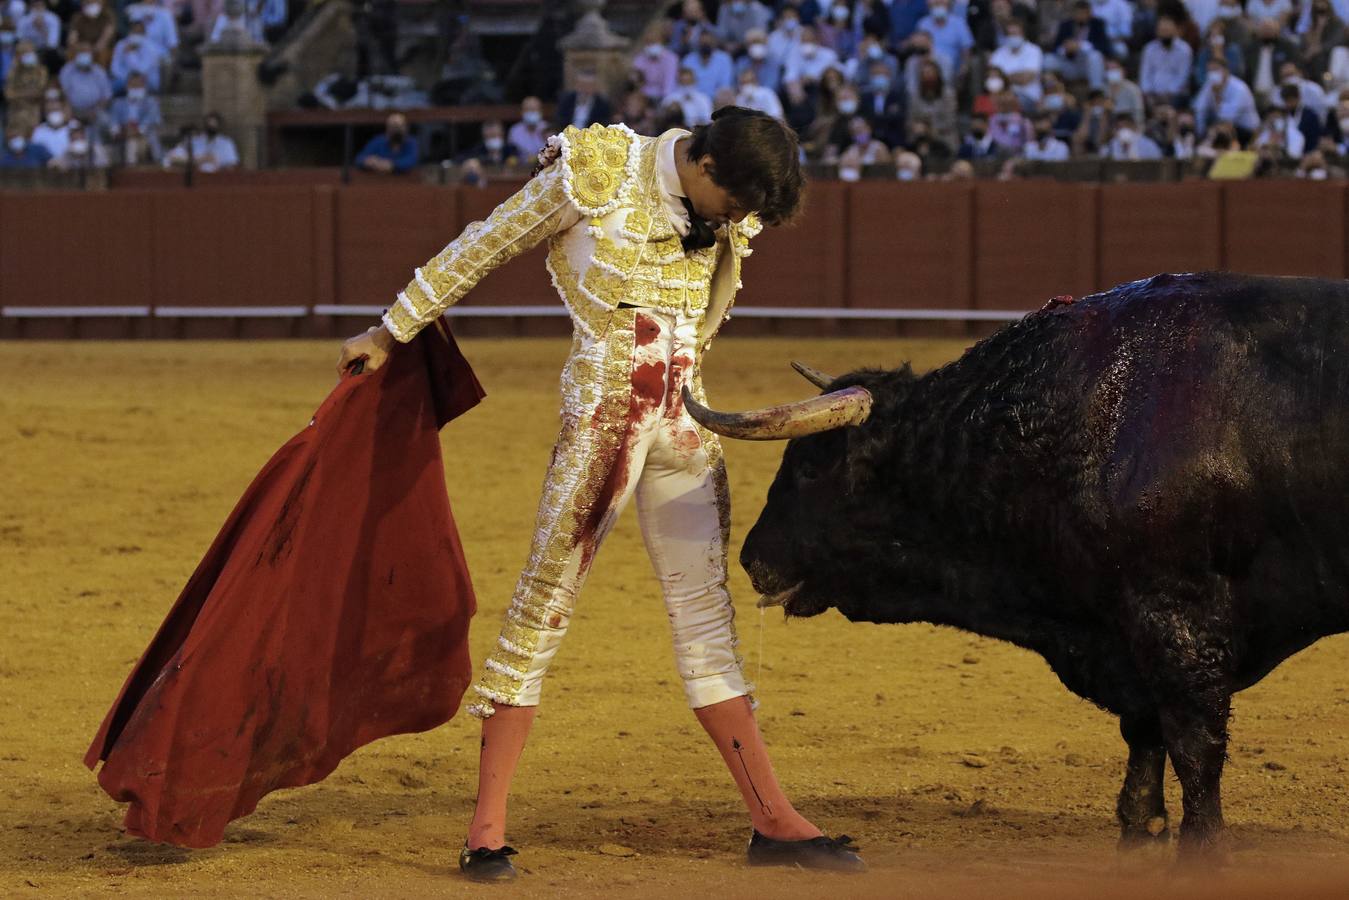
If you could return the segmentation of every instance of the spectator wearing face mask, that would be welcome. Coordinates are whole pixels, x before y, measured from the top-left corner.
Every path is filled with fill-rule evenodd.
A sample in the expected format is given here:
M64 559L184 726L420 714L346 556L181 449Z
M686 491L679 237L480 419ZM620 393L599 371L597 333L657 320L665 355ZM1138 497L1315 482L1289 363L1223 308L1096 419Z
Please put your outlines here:
M1113 59L1107 62L1105 72L1105 91L1111 102L1111 106L1116 114L1127 114L1132 115L1137 125L1142 127L1145 117L1145 106L1142 92L1137 84L1126 77L1124 66L1120 61Z
M768 7L756 0L732 0L722 3L717 15L716 34L723 47L733 54L739 54L748 43L749 34L756 31L766 33L772 23L773 13Z
M41 119L43 99L49 78L47 70L40 62L33 44L27 40L16 43L16 55L5 77L6 122L28 135Z
M711 98L698 89L694 72L686 67L680 69L678 84L675 91L662 100L662 106L676 105L683 113L684 128L691 128L711 121L712 107Z
M383 174L404 174L415 168L419 160L417 140L409 134L406 117L400 113L393 113L386 118L385 131L369 140L355 158L354 164L365 171ZM483 131L484 139L482 145L467 155L472 158L480 159L484 164L499 165L504 161L503 141L500 122L489 122L484 125ZM490 133L495 139L494 149L486 143Z
M905 91L911 92L917 87L922 67L930 61L940 67L945 81L954 84L955 74L947 68L944 58L932 52L930 35L919 29L910 38L904 47L901 66Z
M221 122L218 116L212 114L207 116L202 129L190 128L185 131L184 140L166 154L164 161L165 167L185 166L189 163L189 150L193 166L207 173L237 168L239 160L234 142L220 131Z
M1236 77L1241 78L1244 68L1245 60L1239 46L1230 43L1226 38L1227 21L1222 19L1215 19L1210 26L1205 43L1200 48L1195 57L1195 78L1197 83L1205 78L1210 60L1222 59L1228 70Z
M1010 82L1011 88L1023 104L1032 107L1038 105L1042 92L1040 81L1044 66L1043 53L1039 47L1025 38L1023 26L1016 20L1008 23L1006 42L989 58L989 65L1001 71Z
M817 112L815 104L809 94L799 82L784 82L782 91L783 107L783 116L788 125L803 139L808 132L816 117Z
M1109 140L1111 111L1108 98L1103 91L1098 90L1089 92L1086 107L1082 112L1078 126L1072 136L1072 147L1075 156L1097 154Z
M1179 160L1189 161L1195 158L1198 140L1193 114L1188 111L1179 111L1168 122L1165 137L1166 142L1164 149L1167 155Z
M1300 134L1304 148L1313 149L1319 146L1324 127L1324 120L1304 104L1299 85L1293 83L1282 86L1280 90L1281 109L1285 116L1287 129L1295 130Z
M177 24L173 12L169 6L154 0L141 0L126 7L126 14L130 22L144 22L146 36L168 56L176 50L180 42Z
M1050 118L1055 136L1065 142L1071 139L1081 122L1081 115L1075 96L1066 91L1062 82L1056 75L1048 72L1043 80L1044 92L1039 109Z
M969 53L974 46L974 38L965 19L952 13L950 0L930 0L928 15L919 22L917 27L930 35L932 43L932 52L944 60L945 70L957 76L966 71Z
M575 89L562 94L559 98L556 114L557 118L557 131L568 125L573 125L578 128L584 128L596 123L604 124L610 121L612 111L608 99L599 92L599 83L597 75L593 72L579 72L575 80Z
M1115 115L1113 134L1109 141L1101 151L1101 156L1112 161L1140 161L1161 159L1163 154L1160 147L1150 138L1141 132L1132 116L1126 113Z
M770 55L767 40L767 35L762 31L755 30L748 33L745 54L736 61L736 75L738 80L747 71L753 72L757 84L769 90L776 91L781 88L781 64Z
M783 107L776 93L758 83L753 69L744 69L739 76L739 87L733 101L734 105L756 110L779 118L783 118Z
M817 33L813 27L805 27L802 31L799 43L788 51L783 64L783 79L808 83L819 81L825 71L832 68L841 69L838 58L834 51L819 44Z
M1305 6L1297 27L1302 43L1301 66L1311 79L1320 79L1328 72L1333 49L1349 44L1349 36L1343 16L1349 16L1349 2L1337 12L1329 0L1313 0Z
M61 46L61 21L44 0L28 0L26 12L18 20L16 24L17 40L30 42L39 53L49 50L58 50Z
M902 146L904 150L917 155L922 161L922 168L927 171L935 165L946 166L955 154L954 145L934 135L931 124L926 119L916 118L909 123L907 139Z
M819 100L819 111L803 137L801 144L808 158L813 160L822 159L832 162L831 148L845 147L852 141L848 123L857 113L860 106L858 92L850 85L842 84L834 94L822 94Z
M1103 88L1105 77L1105 59L1091 44L1082 43L1076 38L1069 38L1045 59L1045 69L1058 75L1070 90L1081 92L1086 90Z
M880 62L886 66L891 83L897 85L901 82L899 61L894 55L888 52L876 36L867 34L863 36L859 44L857 56L842 63L845 77L859 87L863 87L875 63Z
M1297 61L1299 51L1297 47L1283 35L1279 24L1271 18L1258 21L1253 39L1245 47L1245 71L1251 74L1250 86L1259 103L1268 103L1275 94L1279 83L1279 72L1286 63Z
M1296 177L1314 181L1331 180L1345 180L1346 172L1342 167L1329 165L1323 153L1317 149L1304 155L1295 173Z
M1013 21L1021 22L1024 30L1022 34L1036 34L1035 24L1037 17L1036 10L1020 2L1013 4L1012 0L993 0L987 7L975 6L981 12L987 8L987 13L977 15L971 23L976 49L982 53L990 54L1002 46L1006 38L1006 26Z
M1174 104L1188 100L1190 93L1190 76L1193 63L1193 52L1189 44L1179 38L1177 24L1171 16L1162 15L1158 19L1155 38L1144 47L1141 58L1139 86L1148 101L1154 104Z
M972 105L971 112L976 115L991 116L996 110L995 98L1008 89L1008 82L1003 73L995 67L989 66L983 85L983 91L974 98Z
M1022 157L1028 161L1049 162L1061 162L1069 159L1070 150L1067 144L1055 137L1051 117L1042 115L1033 120L1033 137L1022 147Z
M631 66L641 75L642 85L641 90L653 100L658 100L670 93L676 84L679 65L679 58L664 44L659 26L654 26L645 33L642 46L634 58Z
M95 60L92 48L87 44L77 44L72 60L61 69L59 77L60 85L74 116L83 121L92 121L107 106L112 98L111 81L105 69Z
M1342 95L1337 108L1327 120L1322 142L1327 151L1342 156L1349 156L1349 94Z
M10 126L7 130L7 139L4 153L0 157L0 169L36 169L45 167L52 157L44 147L30 142L23 132Z
M60 156L64 153L70 138L71 124L69 114L62 101L47 103L43 120L33 130L30 136L30 141L43 147L54 157Z
M975 114L971 118L969 131L962 140L957 152L958 159L972 161L997 157L997 148L989 132L989 118L980 114Z
M868 122L877 138L892 147L902 144L904 140L908 115L908 99L902 88L891 82L889 69L882 60L872 64L871 75L863 86L859 96L859 112Z
M1213 122L1229 122L1235 126L1238 139L1244 143L1248 140L1260 123L1252 93L1245 83L1230 73L1224 60L1215 58L1210 60L1205 81L1194 98L1193 107L1199 132L1204 133Z
M71 129L68 142L63 153L49 160L48 167L62 171L105 169L109 166L109 156L105 147L96 140L92 139L87 129L76 123Z
M107 126L108 136L123 165L132 166L159 163L162 157L159 130L163 120L158 99L149 93L145 77L139 73L133 73L129 76L125 95L114 100L110 107Z
M478 159L484 168L499 169L514 162L511 149L505 137L505 128L499 120L490 120L483 123L481 142L460 157L459 162L469 158ZM386 128L386 133L392 139L394 125ZM406 141L406 128L405 123L402 127ZM537 153L537 149L530 157L532 161Z
M132 72L144 74L149 91L159 93L161 68L166 61L165 51L147 37L144 22L138 21L133 23L127 36L115 46L110 69L114 93L123 91Z
M710 97L724 88L730 88L735 84L734 67L730 54L718 47L716 33L711 30L704 30L699 37L696 51L687 54L681 62L682 67L694 72L695 82L699 90Z
M68 56L80 52L83 47L91 53L94 61L104 69L110 62L116 34L115 18L111 7L100 0L87 0L68 23L66 44Z
M512 125L507 138L513 154L521 161L533 161L538 151L543 147L550 132L542 114L542 104L539 98L531 96L524 99L521 105L521 120Z

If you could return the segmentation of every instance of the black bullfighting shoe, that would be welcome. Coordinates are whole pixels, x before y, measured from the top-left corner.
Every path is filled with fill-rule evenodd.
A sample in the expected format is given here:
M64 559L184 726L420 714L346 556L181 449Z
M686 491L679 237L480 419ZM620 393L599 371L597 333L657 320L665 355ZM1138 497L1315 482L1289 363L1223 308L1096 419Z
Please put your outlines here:
M856 847L851 845L852 840L847 834L834 838L823 836L802 840L782 841L769 838L754 830L748 846L748 863L752 866L792 866L858 873L866 871L866 864L856 852Z
M517 854L516 850L508 845L494 850L482 847L471 850L465 845L459 856L459 868L471 880L481 882L497 882L514 880L519 874L508 857Z

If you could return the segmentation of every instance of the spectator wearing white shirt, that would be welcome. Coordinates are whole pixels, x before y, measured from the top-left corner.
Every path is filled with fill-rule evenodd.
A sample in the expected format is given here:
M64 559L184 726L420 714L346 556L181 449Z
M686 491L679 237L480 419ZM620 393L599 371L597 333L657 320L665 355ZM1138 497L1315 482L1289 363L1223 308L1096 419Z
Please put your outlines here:
M1301 159L1306 148L1304 137L1297 127L1297 123L1289 117L1282 108L1275 107L1268 111L1260 128L1252 142L1251 148L1276 161Z
M1132 116L1128 114L1120 114L1115 117L1115 128L1109 143L1102 149L1101 156L1114 161L1136 161L1161 159L1163 155L1160 147L1148 136L1140 132Z
M63 171L70 171L108 168L110 160L106 148L82 125L77 122L71 126L65 151L59 156L53 157L48 163L49 167Z
M1027 40L1024 33L1024 25L1018 20L1013 19L1005 25L1006 37L1002 46L990 56L989 67L999 69L1010 80L1012 89L1023 104L1032 107L1038 104L1042 94L1041 81L1044 65L1043 53L1039 46Z
M1260 123L1252 93L1244 82L1230 74L1226 61L1218 57L1213 57L1209 61L1206 80L1194 99L1193 106L1199 131L1204 134L1214 122L1228 122L1236 127L1238 137L1243 143L1248 140Z
M31 142L45 148L53 158L65 153L70 139L71 121L65 103L59 100L54 102L49 100L45 105L44 118L34 129L30 137Z
M523 162L531 164L549 136L550 129L542 114L542 103L538 97L528 96L521 102L521 119L510 128L507 137L510 152Z
M234 142L227 136L220 133L220 118L213 113L206 117L203 131L192 128L188 130L183 141L165 156L165 166L187 166L190 157L194 166L204 172L213 172L237 167L239 160Z
M1154 39L1144 47L1141 59L1139 85L1145 96L1151 103L1173 105L1189 97L1190 74L1193 63L1193 50L1187 42L1179 38L1177 24L1172 17L1159 15Z
M803 27L798 45L789 50L783 62L783 79L789 81L799 81L803 83L818 82L826 70L831 68L842 69L839 60L835 52L831 49L820 45L817 33L813 27Z
M687 68L681 68L678 77L678 88L662 101L662 107L677 106L683 113L684 127L689 128L710 122L712 110L711 98L698 89L694 72Z
M128 35L116 44L110 66L114 93L120 93L124 88L131 73L138 72L145 76L149 90L157 94L160 90L161 68L166 60L166 52L156 43L148 38L144 20L137 20L132 22Z
M172 0L166 0L162 3L155 0L141 0L127 7L126 12L129 22L141 21L145 23L146 36L167 54L171 54L179 45L179 33L172 8Z
M1217 17L1219 0L1183 0L1183 4L1188 11L1197 28L1201 34L1206 33L1213 20Z
M855 85L865 88L865 82L875 63L882 62L887 67L891 84L899 84L901 80L900 75L900 65L896 56L888 52L877 36L865 33L860 42L856 56L844 62L844 76Z
M757 79L753 69L743 69L739 77L739 87L734 100L735 105L757 110L782 119L783 113L781 102L775 92L757 83Z
M1023 146L1022 153L1023 158L1029 161L1052 162L1060 162L1068 160L1070 156L1070 149L1066 143L1054 136L1052 122L1050 116L1038 116L1034 121L1034 138Z

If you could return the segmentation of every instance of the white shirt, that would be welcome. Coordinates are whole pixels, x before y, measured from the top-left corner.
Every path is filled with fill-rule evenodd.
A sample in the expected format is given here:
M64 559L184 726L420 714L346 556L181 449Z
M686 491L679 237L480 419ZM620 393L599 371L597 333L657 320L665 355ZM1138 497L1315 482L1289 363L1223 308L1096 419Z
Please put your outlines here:
M227 135L219 134L210 139L203 133L198 133L191 138L194 163L202 172L211 172L219 169L237 166L239 161L234 143ZM165 158L166 165L175 162L185 162L188 156L185 142L173 148ZM213 156L214 160L210 162L202 162L206 156Z
M780 101L775 92L761 85L742 85L736 96L736 104L748 108L757 110L778 118L782 118L783 110Z
M783 81L819 80L827 68L841 68L837 55L833 49L819 45L810 45L799 44L788 51L783 64ZM808 46L814 46L808 58L804 52Z
M1067 144L1051 135L1044 145L1034 139L1024 146L1022 153L1026 160L1056 162L1069 160L1070 152Z
M53 157L58 157L65 153L69 143L70 125L68 121L59 127L54 128L44 120L34 128L30 139L31 143L37 144L46 148Z
M674 137L664 141L658 149L657 159L659 184L665 208L672 224L681 237L686 236L691 228L690 218L680 198L686 196L679 178L675 155L676 142L690 132L678 130Z
M683 110L685 127L690 127L711 122L712 107L710 98L692 86L686 87L680 86L662 101L662 106L677 105Z
M989 65L997 68L1008 76L1024 72L1040 73L1043 68L1043 52L1039 46L1027 40L1017 51L1005 43L990 56Z

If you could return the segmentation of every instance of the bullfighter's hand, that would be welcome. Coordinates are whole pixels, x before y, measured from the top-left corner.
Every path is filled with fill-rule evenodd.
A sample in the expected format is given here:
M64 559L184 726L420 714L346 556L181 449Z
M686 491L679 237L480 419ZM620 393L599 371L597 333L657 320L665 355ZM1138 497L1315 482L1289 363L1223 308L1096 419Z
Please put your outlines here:
M386 362L389 352L396 340L383 325L369 327L367 331L346 340L342 345L337 369L339 378L346 372L348 366L358 359L365 359L363 371L367 372L376 370Z

